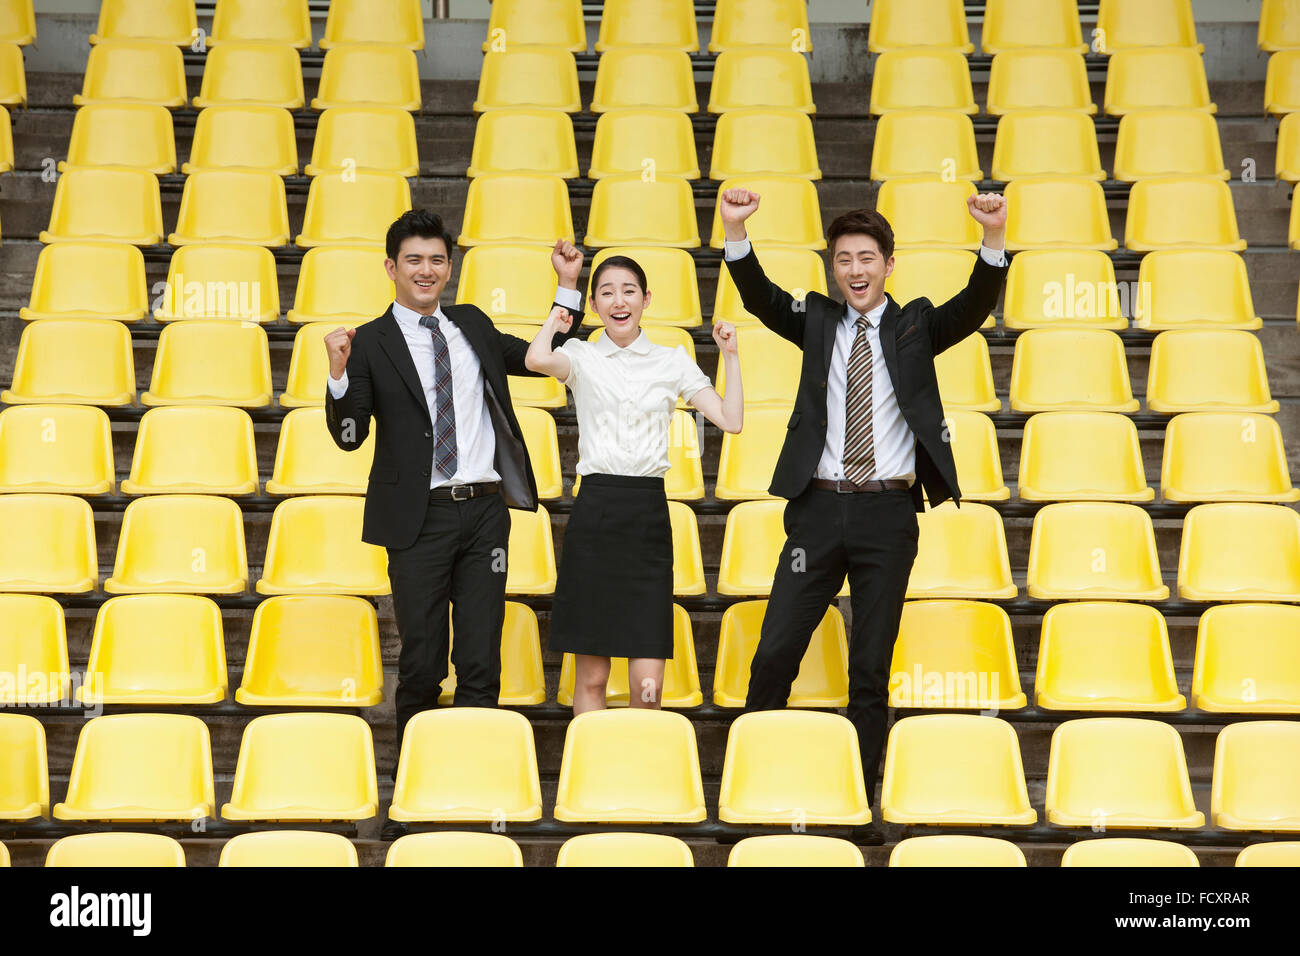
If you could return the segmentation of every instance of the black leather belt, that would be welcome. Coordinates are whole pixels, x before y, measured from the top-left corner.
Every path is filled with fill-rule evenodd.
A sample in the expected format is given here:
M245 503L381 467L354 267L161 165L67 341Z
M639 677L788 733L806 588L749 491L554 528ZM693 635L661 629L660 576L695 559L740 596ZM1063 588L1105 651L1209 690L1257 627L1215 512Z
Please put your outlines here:
M812 487L820 489L834 491L838 493L851 493L872 492L899 489L906 489L910 487L909 481L902 479L867 480L859 484L846 480L830 480L813 478L810 483Z
M438 487L429 490L429 501L462 501L477 497L498 493L500 487L498 482L484 482Z

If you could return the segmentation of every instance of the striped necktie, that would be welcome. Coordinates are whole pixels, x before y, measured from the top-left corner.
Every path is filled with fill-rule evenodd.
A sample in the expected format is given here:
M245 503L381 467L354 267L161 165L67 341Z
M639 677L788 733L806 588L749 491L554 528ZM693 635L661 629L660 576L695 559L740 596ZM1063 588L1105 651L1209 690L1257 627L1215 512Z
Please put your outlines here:
M447 343L436 316L422 316L419 323L431 331L434 355L435 408L434 433L434 466L440 474L449 479L454 475L458 467L458 456L451 362Z
M847 366L846 416L843 461L846 479L859 485L875 471L872 405L872 351L868 334L868 319L860 314L857 320L857 328Z

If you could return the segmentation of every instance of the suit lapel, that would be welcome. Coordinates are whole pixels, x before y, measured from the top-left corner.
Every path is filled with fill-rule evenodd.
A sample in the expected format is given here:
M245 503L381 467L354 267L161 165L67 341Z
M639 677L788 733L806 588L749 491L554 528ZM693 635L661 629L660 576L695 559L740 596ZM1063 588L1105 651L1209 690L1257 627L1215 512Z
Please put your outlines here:
M408 346L401 329L390 307L377 322L379 344L396 369L427 418L429 414L423 387Z
M837 314L832 314L824 326L823 357L823 380L829 373L833 350L837 335L838 324L847 313L848 305L843 303L840 310Z
M886 305L880 321L879 337L887 368L893 381L898 382L897 369L896 329L900 310L896 302L886 292Z

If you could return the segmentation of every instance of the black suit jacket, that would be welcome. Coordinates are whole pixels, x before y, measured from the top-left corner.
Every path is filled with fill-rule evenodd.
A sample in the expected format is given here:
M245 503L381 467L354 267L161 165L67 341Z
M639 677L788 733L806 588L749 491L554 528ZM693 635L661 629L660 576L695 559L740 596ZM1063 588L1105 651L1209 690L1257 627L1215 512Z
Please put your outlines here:
M923 487L932 505L961 497L950 443L944 439L943 413L933 357L976 331L994 308L1008 268L990 266L978 255L966 288L938 307L922 297L900 307L889 295L879 328L882 351L901 412L916 439L916 480L911 492L917 512L924 510ZM726 263L746 309L772 330L804 350L796 401L768 492L791 500L804 492L814 475L825 445L827 426L827 381L837 326L849 307L814 291L801 303L767 279L752 248L748 255Z
M346 452L358 448L368 436L372 415L376 426L374 456L365 499L362 539L371 544L400 549L413 544L420 530L427 505L433 458L433 426L413 358L391 306L382 316L358 326L347 364L348 388L337 401L326 388L325 410L328 428L335 443ZM494 468L501 477L501 491L509 507L536 510L538 499L533 470L509 394L507 375L540 375L527 369L524 362L530 342L499 331L487 315L473 304L444 305L443 312L467 338L482 366L483 390L495 434ZM556 345L577 333L583 313L570 310L573 321L569 332L556 335Z

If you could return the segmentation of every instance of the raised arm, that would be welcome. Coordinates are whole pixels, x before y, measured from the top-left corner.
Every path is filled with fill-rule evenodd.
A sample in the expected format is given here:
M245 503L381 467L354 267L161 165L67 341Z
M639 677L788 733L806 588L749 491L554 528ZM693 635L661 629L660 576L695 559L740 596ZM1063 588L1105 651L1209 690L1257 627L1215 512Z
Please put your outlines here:
M803 304L766 277L750 244L744 222L758 209L760 194L741 188L734 188L722 192L719 201L719 212L724 228L724 261L747 310L760 319L765 326L802 348L806 312Z
M946 302L937 306L928 314L928 325L933 351L936 355L978 330L995 306L1007 272L1004 244L1007 204L1004 196L992 192L967 197L968 212L983 228L982 245L966 287Z
M563 309L572 321L552 339L552 348L557 348L570 338L576 335L582 320L583 297L577 286L583 263L582 251L564 239L558 239L552 251L552 263L557 275L558 285L553 309ZM512 335L500 334L501 346L507 373L513 375L542 376L550 373L533 370L526 362L531 343Z
M721 397L714 387L703 388L690 399L690 404L723 431L730 433L739 433L743 425L744 403L736 334L734 326L726 322L720 322L713 325L713 336L725 368L726 395Z
M557 333L567 332L575 324L570 312L556 305L528 348L525 361L528 369L536 374L552 376L562 382L568 380L570 373L570 362L568 356L554 349Z

